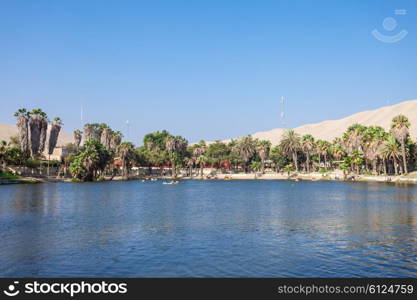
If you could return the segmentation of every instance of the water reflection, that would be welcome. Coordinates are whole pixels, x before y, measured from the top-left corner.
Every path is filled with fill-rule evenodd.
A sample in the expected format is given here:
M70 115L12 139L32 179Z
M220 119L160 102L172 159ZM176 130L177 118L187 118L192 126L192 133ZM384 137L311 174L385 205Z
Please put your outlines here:
M251 181L247 182L199 181L188 181L176 186L164 186L157 182L143 183L133 181L109 183L14 185L0 187L0 276L230 276L286 276L335 277L370 276L417 276L417 205L414 186L398 187L392 184L370 184L364 183Z

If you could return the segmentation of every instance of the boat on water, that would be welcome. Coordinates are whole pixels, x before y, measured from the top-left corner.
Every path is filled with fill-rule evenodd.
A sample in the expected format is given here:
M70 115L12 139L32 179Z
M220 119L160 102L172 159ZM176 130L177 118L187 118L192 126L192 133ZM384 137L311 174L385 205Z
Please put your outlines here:
M179 184L179 181L172 181L168 182L163 182L162 184L166 185Z
M232 177L228 176L224 177L224 180L232 180Z

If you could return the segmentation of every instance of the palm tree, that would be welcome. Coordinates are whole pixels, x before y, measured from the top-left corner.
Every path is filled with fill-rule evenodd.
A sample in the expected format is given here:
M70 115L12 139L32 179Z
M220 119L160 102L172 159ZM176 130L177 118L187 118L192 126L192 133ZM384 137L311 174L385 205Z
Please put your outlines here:
M99 172L104 170L110 161L111 157L109 153L98 140L94 139L88 139L84 144L83 151L78 154L74 156L70 164L70 170L73 177L81 180L86 181L94 180L97 176Z
M299 171L298 164L298 158L297 153L301 148L300 136L293 130L287 130L283 135L280 144L280 146L283 152L288 155L293 157L292 158L295 166L296 171L298 172Z
M178 159L185 151L187 147L188 143L185 139L179 136L175 137L171 136L166 139L166 141L165 146L167 151L168 151L170 158L172 170L172 177L176 177L177 173L176 172L176 164Z
M82 131L78 130L76 130L73 132L73 136L74 138L75 144L77 148L78 149L81 143L82 137Z
M33 109L30 113L29 129L30 133L30 150L32 158L39 156L44 150L40 148L45 146L46 132L47 126L47 117L45 113L40 109Z
M203 155L199 155L196 159L196 163L200 166L200 176L203 177L204 173L204 167L207 161L207 157L206 156L202 154Z
M62 120L58 117L56 117L51 125L48 144L48 176L49 174L49 166L50 156L53 152L56 146L58 139L59 134L61 129L62 124L63 126Z
M383 142L386 140L387 134L383 128L379 126L369 126L365 131L362 140L363 147L364 149L364 153L366 160L370 161L372 165L372 170L373 174L377 174L377 165L379 157L379 152ZM366 167L368 170L368 163L366 163Z
M112 132L111 138L110 141L110 149L114 151L116 151L118 146L119 146L122 140L123 135L122 134L120 131L115 131L117 132Z
M262 167L262 166L261 162L257 161L252 161L250 166L252 170L255 174L255 180L256 178L256 172L260 170Z
M306 157L306 171L309 172L310 172L310 163L311 155L315 147L315 141L313 136L309 134L305 134L307 135L302 136L301 141L301 148L304 153L305 153Z
M249 135L242 138L236 143L234 151L243 159L245 173L249 172L248 171L248 164L250 160L254 155L256 152L256 143L250 135Z
M41 154L45 151L47 134L48 128L48 120L45 112L40 112L41 117L42 115L41 122L41 128L39 140L39 153Z
M105 149L110 150L110 145L112 134L112 130L106 125L102 128L100 140L102 144L105 148Z
M0 170L5 170L6 168L6 157L8 149L7 145L8 146L6 141L2 140L1 142L0 140L0 158L1 166Z
M85 141L89 140L93 138L94 129L92 124L88 123L84 125L84 139Z
M398 173L397 163L400 159L401 155L401 151L400 146L397 141L395 137L393 135L389 135L387 139L382 145L380 152L381 158L382 156L384 160L392 160L394 166L395 174L396 176Z
M29 125L30 115L28 111L24 108L20 108L14 115L17 119L16 126L17 124L18 132L19 142L21 150L26 159L29 155L30 151L29 136Z
M406 175L408 172L406 154L406 141L409 135L409 127L411 126L409 121L407 117L403 115L398 115L393 118L391 126L391 131L394 136L399 143L401 144L402 160L403 160L404 172Z
M356 172L359 176L360 170L360 166L363 164L364 158L363 152L359 150L355 149L355 151L354 149L350 155L350 158L352 166L356 169Z
M127 179L128 177L128 171L132 158L134 151L134 145L130 142L122 142L118 147L118 153L122 161L122 171L123 177Z
M363 150L361 142L362 142L362 138L366 129L366 127L357 123L355 123L349 127L343 135L342 140L347 153L351 153L354 150Z
M271 146L271 142L266 140L262 140L258 143L257 152L258 150L258 154L261 159L261 170L262 174L264 174L265 166L265 161L267 158L269 154Z
M327 167L328 163L327 160L329 153L331 149L331 145L329 142L322 140L318 140L316 143L316 151L319 156L319 166L321 162L321 156L323 156L324 160L324 167L327 171Z
M192 157L186 157L184 160L185 164L188 169L189 175L192 179L193 178L193 174L194 158Z

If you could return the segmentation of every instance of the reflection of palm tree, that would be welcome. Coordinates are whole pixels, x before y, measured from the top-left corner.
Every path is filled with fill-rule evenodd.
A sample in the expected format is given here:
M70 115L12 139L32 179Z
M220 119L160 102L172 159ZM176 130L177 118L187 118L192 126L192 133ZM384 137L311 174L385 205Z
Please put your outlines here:
M283 135L282 140L281 138L280 146L283 152L292 157L295 167L295 168L298 173L299 168L298 167L298 158L297 154L298 150L300 150L301 146L300 139L299 135L293 130L287 130Z
M394 136L396 139L401 145L402 158L403 162L404 172L406 175L408 172L406 154L406 148L405 146L407 138L408 138L409 132L410 123L407 117L403 115L399 115L395 117L394 117L392 121L391 127L391 131Z
M17 119L17 124L19 140L20 147L23 154L26 159L29 155L30 151L29 146L29 120L30 116L28 112L25 108L21 108L13 115L18 118Z

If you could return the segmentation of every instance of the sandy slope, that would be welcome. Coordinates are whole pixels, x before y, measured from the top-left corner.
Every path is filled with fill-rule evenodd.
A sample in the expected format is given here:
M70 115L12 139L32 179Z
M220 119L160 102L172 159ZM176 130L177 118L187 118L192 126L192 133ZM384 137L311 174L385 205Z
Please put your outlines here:
M403 114L407 116L411 123L410 133L413 139L417 138L417 100L403 102L392 106L383 107L375 110L361 112L339 120L329 120L314 124L308 124L295 128L295 131L302 135L305 134L311 134L316 138L330 141L342 135L346 128L355 123L359 123L367 126L374 125L378 125L383 127L388 131L393 117L399 114ZM278 143L284 130L279 128L268 131L251 134L253 137L261 139L269 140L274 144ZM0 140L8 140L10 136L17 135L17 131L15 126L0 124ZM73 142L73 138L66 133L61 131L58 143L58 146Z
M5 124L0 124L0 141L3 140L7 141L13 136L17 136L18 132L16 126L9 125ZM73 142L73 138L69 135L63 131L61 131L58 139L58 143L57 146L61 146ZM48 131L49 133L49 128Z
M336 137L340 137L349 126L355 123L359 123L366 126L377 125L389 130L392 118L398 114L402 114L408 117L411 123L410 133L413 139L417 138L417 100L403 102L392 106L383 107L375 110L361 112L338 120L329 120L314 124L308 124L295 128L296 132L302 135L307 134L311 134L316 138L331 141ZM251 135L256 138L268 140L275 144L279 142L281 136L284 130L279 128L268 131L255 133Z

